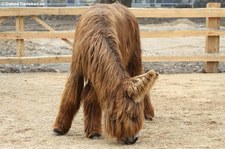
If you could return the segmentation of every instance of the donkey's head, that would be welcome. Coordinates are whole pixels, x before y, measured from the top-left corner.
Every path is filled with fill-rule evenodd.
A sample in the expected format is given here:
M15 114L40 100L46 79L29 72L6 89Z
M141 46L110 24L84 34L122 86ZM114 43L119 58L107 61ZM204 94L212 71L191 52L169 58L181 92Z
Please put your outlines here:
M146 94L150 89L153 85L158 76L158 75L155 71L151 70L146 73L142 75L131 78L122 82L122 85L118 90L113 97L112 101L107 103L105 115L106 115L105 120L106 130L111 136L116 137L118 141L122 141L126 144L134 144L138 139L138 133L140 130L142 126L144 118L144 107L143 102L142 102Z

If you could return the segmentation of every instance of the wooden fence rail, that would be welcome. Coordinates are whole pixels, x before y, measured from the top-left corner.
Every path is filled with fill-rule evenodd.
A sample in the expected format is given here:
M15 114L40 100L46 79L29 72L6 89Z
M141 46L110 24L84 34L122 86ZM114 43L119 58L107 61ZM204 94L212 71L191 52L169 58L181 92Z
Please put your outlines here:
M225 31L220 29L220 18L225 16L225 8L220 8L220 3L209 3L206 8L163 8L137 8L139 9L129 8L134 13L136 17L147 18L206 18L206 30L189 30L161 31L141 31L141 37L144 38L173 37L181 37L202 36L206 37L205 55L195 56L190 57L182 56L167 56L143 57L143 61L153 62L166 61L201 61L206 62L205 68L206 72L217 72L218 68L218 61L225 61L225 55L220 53L219 52L219 37L225 35ZM57 38L61 39L71 46L73 44L67 39L73 39L74 35L74 31L56 31L50 26L42 20L36 16L43 15L80 15L87 11L88 7L76 8L65 8L59 7L61 8L0 8L0 25L4 21L9 17L16 16L16 32L0 32L0 39L15 39L17 44L15 57L0 57L0 64L21 64L44 63L55 63L70 62L71 56L66 55L56 56L24 57L24 40L28 39L39 38ZM24 31L24 16L28 16L32 18L41 25L49 31Z

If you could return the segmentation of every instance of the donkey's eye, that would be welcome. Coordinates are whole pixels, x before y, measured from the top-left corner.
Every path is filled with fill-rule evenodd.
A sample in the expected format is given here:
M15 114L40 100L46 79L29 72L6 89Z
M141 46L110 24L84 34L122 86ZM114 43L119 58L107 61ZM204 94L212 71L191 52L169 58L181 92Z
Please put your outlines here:
M132 116L132 122L135 122L133 123L137 122L137 117L136 116Z
M125 96L126 98L132 100L132 97L129 96L127 92L126 91Z

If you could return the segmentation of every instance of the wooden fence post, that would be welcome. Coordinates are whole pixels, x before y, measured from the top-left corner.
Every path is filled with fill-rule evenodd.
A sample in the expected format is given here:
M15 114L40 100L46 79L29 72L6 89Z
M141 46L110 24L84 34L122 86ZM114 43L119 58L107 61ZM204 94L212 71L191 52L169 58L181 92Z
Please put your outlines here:
M24 39L16 39L16 56L19 57L23 57L24 55ZM23 16L19 16L17 17L16 18L16 31L17 33L24 32L24 18Z
M219 53L219 50L220 36L208 36L206 37L205 46L205 52L208 53ZM215 18L209 17L207 18L206 19L206 28L218 30L220 27L220 18ZM213 62L207 61L209 62L205 62L204 68L205 72L210 73L214 73L218 72L218 67L219 63L217 62ZM221 6L221 4L219 3L208 3L207 6L207 8L220 8Z

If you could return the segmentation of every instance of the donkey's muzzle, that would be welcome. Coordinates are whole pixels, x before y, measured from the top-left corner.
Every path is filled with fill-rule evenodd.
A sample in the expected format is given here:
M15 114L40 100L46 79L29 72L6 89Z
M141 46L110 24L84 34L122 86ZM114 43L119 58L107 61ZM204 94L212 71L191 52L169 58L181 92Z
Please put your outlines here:
M139 137L135 136L133 137L129 137L121 139L122 142L127 145L133 144L137 141Z

